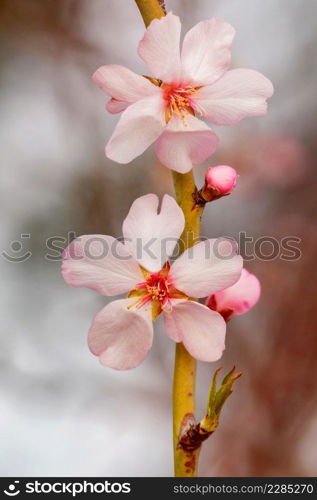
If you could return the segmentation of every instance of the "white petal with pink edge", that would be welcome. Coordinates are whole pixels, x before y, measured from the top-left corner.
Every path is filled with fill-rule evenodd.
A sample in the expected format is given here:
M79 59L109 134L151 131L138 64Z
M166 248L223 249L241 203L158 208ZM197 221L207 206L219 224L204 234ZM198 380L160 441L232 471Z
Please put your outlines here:
M205 123L191 115L187 114L183 120L176 116L172 117L163 133L156 142L155 149L157 155L162 164L171 169L181 173L185 173L191 170L194 164L200 164L215 152L219 141L216 135Z
M138 53L154 76L168 83L177 83L181 75L180 52L180 39L181 25L179 17L175 16L171 12L160 19L154 19L147 29L143 38L140 42L138 48Z
M116 162L125 164L128 163L141 154L156 140L163 131L164 124L164 107L161 93L138 101L127 108L123 113L111 137L106 146L106 156Z
M149 194L139 198L134 201L126 218L123 223L123 233L125 240L125 244L134 257L144 267L150 271L154 272L160 270L168 257L172 255L176 244L183 230L185 222L183 212L176 202L171 196L167 195L163 197L161 208L158 214L159 198L154 194Z
M193 83L196 85L208 85L215 81L229 68L231 55L231 46L235 31L231 25L220 19L215 18L200 22L193 27L186 35L184 39L181 55L181 60L183 75L183 80L188 83Z
M134 309L127 309L133 303L133 299L115 300L109 304L96 315L88 334L88 344L91 352L99 357L101 363L106 366L119 370L126 370L134 368L140 364L145 358L151 348L153 340L153 330L150 310L137 311Z
M124 66L116 65L103 65L93 75L93 81L107 94L112 98L130 104L139 100L159 93L159 89L146 78L135 73Z
M129 251L122 243L110 236L98 235L83 235L72 242L65 250L63 254L62 273L63 277L67 284L74 287L85 287L93 289L103 295L113 296L128 292L138 283L144 279L143 275L139 266Z
M273 85L266 77L257 71L246 69L236 69L227 72L216 82L212 85L204 87L197 93L196 100L202 109L206 114L206 118L215 124L220 125L232 125L247 117L257 117L264 116L267 111L267 106L266 99L271 97L273 93Z
M176 260L172 266L169 274L169 278L175 287L189 296L197 298L205 297L234 284L239 279L243 263L241 256L237 255L237 245L234 241L223 238L204 240L203 241L188 249Z
M187 301L174 306L171 314L164 314L164 327L169 337L178 342L182 341L190 354L196 359L202 361L211 362L220 359L225 348L225 342L226 324L221 315L218 313L209 309L205 306L196 302L191 301Z

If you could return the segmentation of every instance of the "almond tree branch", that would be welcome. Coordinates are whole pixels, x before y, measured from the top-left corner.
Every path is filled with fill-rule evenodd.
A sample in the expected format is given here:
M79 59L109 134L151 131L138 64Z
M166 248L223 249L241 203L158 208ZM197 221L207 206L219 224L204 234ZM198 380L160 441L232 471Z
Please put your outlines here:
M199 451L199 448L195 450L187 450L180 446L180 439L190 422L194 421L195 401L195 386L196 362L187 351L182 343L176 344L174 375L173 396L173 425L174 447L174 462L175 476L180 477L196 477ZM192 172L184 174L173 172L173 178L177 201L183 211L185 218L185 228L180 240L182 246L181 251L183 251L197 242L200 236L200 221L203 210L203 206L197 206L194 200L194 196L197 191ZM153 19L162 17L166 14L158 0L135 0L146 26L148 26Z
M196 361L187 351L182 343L177 343L175 353L173 396L173 425L174 447L174 468L176 477L196 477L197 471L199 452L199 448L193 449L187 449L179 445L181 438L188 428L192 426L195 421L195 389ZM195 204L194 197L196 188L192 171L183 175L173 171L173 178L177 201L183 211L185 218L185 228L180 240L182 245L181 252L194 245L200 237L200 226L203 207L199 207Z
M146 27L150 24L153 19L163 17L165 14L165 12L158 0L135 0L144 21Z

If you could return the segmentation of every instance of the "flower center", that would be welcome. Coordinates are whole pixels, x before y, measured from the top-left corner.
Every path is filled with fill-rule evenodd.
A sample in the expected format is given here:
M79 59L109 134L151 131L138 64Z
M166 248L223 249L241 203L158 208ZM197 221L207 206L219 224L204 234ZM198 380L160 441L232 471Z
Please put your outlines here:
M146 280L143 282L137 284L135 288L130 292L129 297L136 297L137 299L129 308L135 307L138 309L148 304L152 307L152 315L153 321L163 310L168 313L172 311L172 304L171 299L185 299L189 298L184 294L176 289L168 279L168 275L170 267L170 263L166 263L160 272L150 273L143 269L142 270Z
M166 109L165 114L166 124L170 120L173 114L175 114L183 120L188 113L194 116L196 107L194 102L192 98L195 93L199 90L199 87L176 87L172 85L163 83L161 86L166 104Z

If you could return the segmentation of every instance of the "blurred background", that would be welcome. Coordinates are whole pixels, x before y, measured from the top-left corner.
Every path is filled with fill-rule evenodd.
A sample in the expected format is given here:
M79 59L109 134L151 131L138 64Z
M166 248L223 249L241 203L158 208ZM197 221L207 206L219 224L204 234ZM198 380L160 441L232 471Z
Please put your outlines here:
M102 367L87 349L86 337L93 315L105 305L106 299L89 290L68 288L61 278L58 251L52 252L56 260L45 260L47 238L58 235L66 241L69 234L101 233L121 236L121 223L135 197L151 192L172 193L171 172L158 164L152 149L125 167L106 160L103 150L118 118L104 112L105 95L91 82L91 75L101 64L118 63L144 74L145 70L135 50L143 34L143 24L133 0L0 0L1 37L0 58L1 213L1 270L0 427L0 475L5 476L164 476L172 474L171 390L174 346L157 321L154 347L145 362L133 371L120 373ZM317 367L315 258L317 248L316 217L316 159L317 9L315 0L169 0L166 7L182 17L184 31L200 20L216 16L229 21L237 30L233 53L233 66L258 69L273 81L275 89L267 117L247 120L231 128L214 127L222 140L216 155L194 171L200 186L206 166L226 163L238 169L241 178L234 194L206 207L203 223L203 236L235 236L242 230L255 239L266 235L280 240L288 236L300 238L301 259L289 260L265 258L246 262L246 267L260 277L263 289L261 302L247 315L235 318L228 324L227 347L221 363L229 370L234 363L243 374L224 410L219 430L204 446L201 458L200 476L311 476L317 473ZM197 417L202 417L211 374L220 363L199 365L197 396ZM269 255L273 248L263 246L263 253Z

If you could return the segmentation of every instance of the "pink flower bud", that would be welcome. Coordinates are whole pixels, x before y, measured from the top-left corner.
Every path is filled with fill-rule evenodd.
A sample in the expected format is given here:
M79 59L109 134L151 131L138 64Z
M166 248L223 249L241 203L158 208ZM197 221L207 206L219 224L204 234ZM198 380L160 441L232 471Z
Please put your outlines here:
M227 322L234 314L240 315L249 311L259 300L261 289L260 283L257 277L245 269L242 269L241 275L238 281L232 286L214 294L209 296L206 301L206 305L211 309L215 310L221 314Z
M226 195L231 193L235 187L237 182L237 173L235 169L229 166L223 165L213 167L209 167L206 173L205 178L207 188L211 188L219 193L219 195Z

